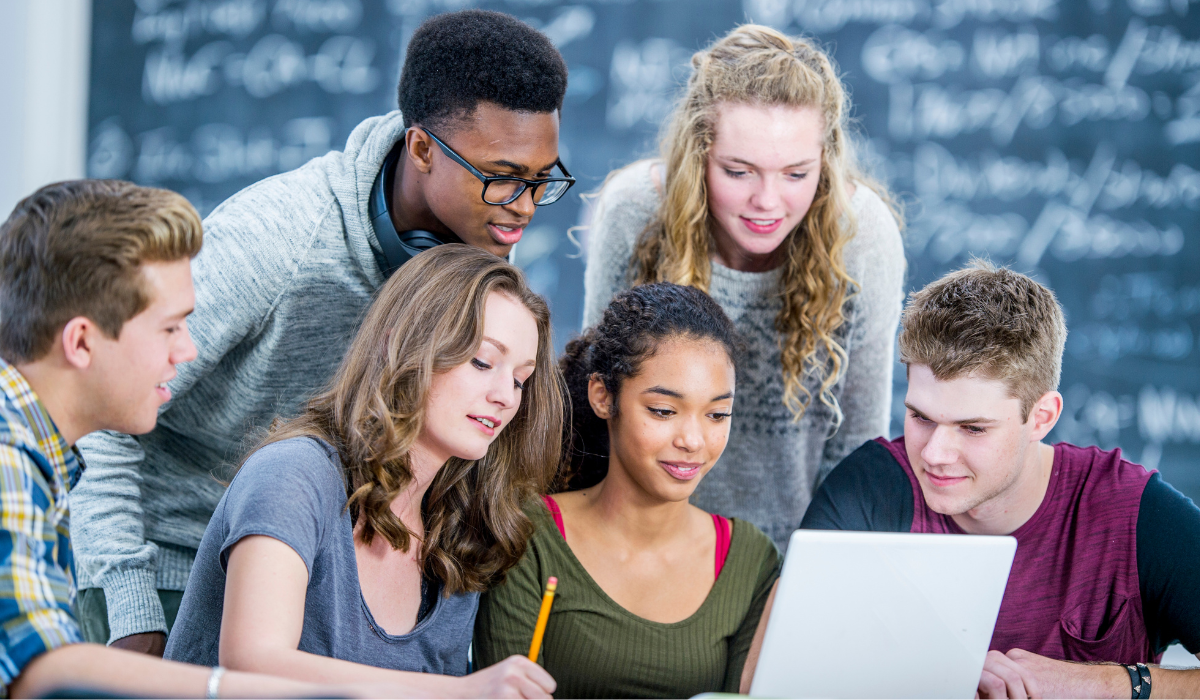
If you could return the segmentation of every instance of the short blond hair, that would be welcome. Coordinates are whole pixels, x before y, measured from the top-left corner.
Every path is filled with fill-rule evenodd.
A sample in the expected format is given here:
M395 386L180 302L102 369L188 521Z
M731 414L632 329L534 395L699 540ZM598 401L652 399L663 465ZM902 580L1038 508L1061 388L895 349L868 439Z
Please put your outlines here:
M124 324L152 303L140 267L146 262L166 262L195 257L200 251L203 236L200 217L190 203L178 193L115 180L74 180L46 185L20 202L0 228L0 356L11 362L33 362L49 352L57 335L70 319L81 316L91 319L108 337L117 338Z
M979 260L972 260L965 268L952 272L911 294L903 316L899 345L901 361L910 366L916 364L928 366L936 378L944 382L973 374L1006 383L1012 396L1020 400L1024 419L1028 418L1036 401L1048 392L1056 390L1060 381L1062 358L1067 332L1063 311L1052 291L1025 275Z

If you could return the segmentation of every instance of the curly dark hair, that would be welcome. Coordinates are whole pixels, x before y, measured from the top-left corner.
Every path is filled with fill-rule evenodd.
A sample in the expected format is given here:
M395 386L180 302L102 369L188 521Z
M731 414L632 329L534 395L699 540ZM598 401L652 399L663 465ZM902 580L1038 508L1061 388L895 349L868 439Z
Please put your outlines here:
M562 56L545 35L510 15L493 11L470 9L431 17L417 28L408 46L398 89L398 102L406 128L416 124L441 129L457 119L470 114L480 101L492 102L512 111L553 112L561 109L567 85L568 71Z
M609 446L607 421L598 417L592 409L588 397L588 383L593 376L601 379L614 402L625 380L637 375L642 362L653 355L663 342L679 338L713 341L723 346L735 368L744 345L732 323L718 304L705 292L693 287L664 282L638 286L620 293L612 299L598 323L567 344L559 363L570 396L571 420L564 423L564 454L555 487L559 490L574 490L595 485L607 475Z

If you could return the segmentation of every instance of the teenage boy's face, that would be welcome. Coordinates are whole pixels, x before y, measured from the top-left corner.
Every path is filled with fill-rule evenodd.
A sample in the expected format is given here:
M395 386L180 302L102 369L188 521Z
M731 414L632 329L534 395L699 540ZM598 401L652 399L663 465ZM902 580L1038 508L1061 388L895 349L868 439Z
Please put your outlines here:
M1011 492L1023 473L1029 444L1040 440L1044 432L1036 428L1033 420L1023 420L1020 399L1013 398L1005 382L970 376L944 381L938 380L927 365L911 365L908 370L908 386L904 427L906 451L927 503L935 512L953 516L970 513Z
M487 176L514 176L530 179L550 177L558 156L559 117L557 113L523 112L508 110L493 103L481 102L474 112L446 134L437 134L451 148ZM507 256L513 245L519 240L536 210L531 191L527 190L516 200L506 205L489 205L482 200L483 184L471 173L448 157L432 143L431 160L424 196L432 213L465 243L487 250L498 256Z
M99 335L93 347L89 393L97 398L98 413L94 422L104 428L132 434L146 433L154 428L160 406L172 398L167 383L176 376L176 365L193 360L197 354L186 325L186 318L193 309L195 300L189 259L176 261L143 263L142 267L146 288L152 301L146 309L125 323L116 340Z

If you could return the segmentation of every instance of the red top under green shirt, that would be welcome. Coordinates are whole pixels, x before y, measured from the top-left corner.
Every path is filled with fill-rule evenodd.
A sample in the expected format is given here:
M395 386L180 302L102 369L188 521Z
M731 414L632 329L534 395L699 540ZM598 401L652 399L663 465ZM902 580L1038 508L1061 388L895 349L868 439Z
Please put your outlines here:
M729 520L717 514L711 514L716 532L715 563L715 571L714 578L719 578L723 566L729 550L731 531L731 524ZM565 527L560 509L554 498L548 494L542 497L553 519L556 526L565 541L566 538Z
M713 587L699 609L685 620L664 624L636 616L613 601L594 581L568 547L554 499L532 502L525 510L536 527L523 560L508 573L504 583L481 596L475 631L474 658L480 669L514 654L527 654L547 577L557 576L558 585L539 660L558 683L555 698L615 697L687 697L704 692L737 692L745 660L765 603L779 570L779 555L770 539L749 522L713 516L718 539Z

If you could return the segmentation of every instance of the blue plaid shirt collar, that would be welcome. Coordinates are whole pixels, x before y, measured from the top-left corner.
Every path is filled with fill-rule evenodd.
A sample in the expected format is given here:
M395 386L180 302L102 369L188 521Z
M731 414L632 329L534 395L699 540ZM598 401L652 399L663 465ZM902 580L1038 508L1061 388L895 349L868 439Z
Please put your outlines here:
M25 420L15 425L0 419L0 431L13 433L22 429L28 432L23 438L36 446L37 452L46 457L48 464L38 464L49 484L64 484L68 490L75 486L82 474L84 463L74 446L68 445L48 412L28 382L15 366L0 357L0 387L9 416L15 413Z

